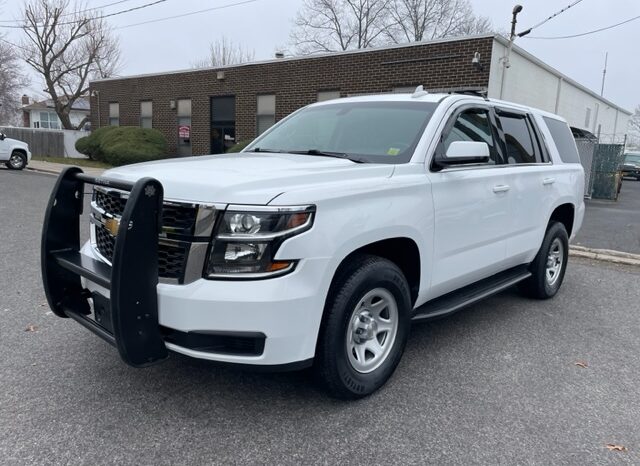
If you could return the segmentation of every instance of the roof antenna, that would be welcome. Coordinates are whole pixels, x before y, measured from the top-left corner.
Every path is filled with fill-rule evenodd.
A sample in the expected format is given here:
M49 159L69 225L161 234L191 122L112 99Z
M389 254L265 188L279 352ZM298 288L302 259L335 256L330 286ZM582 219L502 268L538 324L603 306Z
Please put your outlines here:
M424 86L422 85L418 85L411 97L413 98L417 98L422 97L429 94L428 92L424 90Z

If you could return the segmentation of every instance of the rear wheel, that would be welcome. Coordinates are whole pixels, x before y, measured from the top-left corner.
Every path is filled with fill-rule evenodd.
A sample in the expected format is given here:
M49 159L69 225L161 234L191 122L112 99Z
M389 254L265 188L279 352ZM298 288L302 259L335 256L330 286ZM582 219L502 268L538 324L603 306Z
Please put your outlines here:
M319 338L315 369L317 374L332 396L345 399L356 399L370 394L382 386L392 375L400 360L409 334L411 305L409 289L405 277L394 263L379 257L362 255L351 260L349 266L339 272L328 298L323 322Z
M18 151L14 151L11 155L9 161L6 162L6 166L11 169L16 170L21 170L25 167L27 163L26 156Z
M565 226L559 222L552 222L548 227L541 247L536 257L529 267L532 276L521 284L521 288L528 296L539 299L547 299L553 297L558 291L563 281L567 266L569 245L568 242L568 235Z

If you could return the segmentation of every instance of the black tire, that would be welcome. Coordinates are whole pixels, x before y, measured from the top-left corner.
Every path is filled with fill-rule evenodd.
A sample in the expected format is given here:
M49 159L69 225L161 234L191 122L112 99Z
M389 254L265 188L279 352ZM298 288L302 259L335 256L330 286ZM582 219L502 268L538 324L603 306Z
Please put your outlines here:
M20 170L24 169L27 164L27 160L25 155L17 151L13 151L9 160L5 164L9 169L16 170Z
M396 368L404 351L411 324L411 302L410 291L406 279L400 269L391 261L375 256L361 255L349 260L349 264L339 270L329 293L326 304L318 341L314 368L317 376L326 387L331 396L342 399L356 399L369 395L385 384ZM363 364L372 364L371 370L365 373L355 369L351 359L357 358L355 348L350 348L348 338L354 339L355 329L362 321L362 312L367 313L366 306L359 307L365 297L370 296L372 304L380 303L386 299L376 300L376 293L387 297L390 304L385 308L383 302L378 315L382 316L386 312L390 323L396 319L390 317L395 304L397 324L394 339L392 331L378 333L377 323L373 333L358 333L357 338L379 342L382 348L386 341L388 345L377 363L373 362L376 357L371 352L369 361L364 357ZM362 350L362 355L365 355L367 350ZM366 346L367 342L361 342Z
M569 246L568 235L565 226L559 222L551 222L548 227L541 247L533 262L530 264L529 269L532 274L530 278L521 283L520 289L528 296L537 299L548 299L553 297L557 293L561 286L567 268ZM556 244L561 244L561 255L557 256L561 258L562 262L558 271L550 277L547 273L549 257L552 247L555 249Z

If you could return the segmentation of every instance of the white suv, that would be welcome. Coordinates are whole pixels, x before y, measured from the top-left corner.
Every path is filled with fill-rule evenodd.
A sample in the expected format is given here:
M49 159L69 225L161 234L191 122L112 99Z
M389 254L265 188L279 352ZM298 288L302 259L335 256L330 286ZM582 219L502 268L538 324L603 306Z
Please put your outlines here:
M212 361L277 369L313 367L332 395L345 398L362 397L381 387L394 371L402 355L413 322L443 316L517 283L528 296L543 299L556 295L567 267L569 238L577 233L583 218L584 175L570 129L561 117L523 106L466 95L432 95L418 90L413 94L348 98L309 105L279 122L239 154L183 158L110 169L103 178L91 178L75 167L62 174L52 195L43 235L43 278L50 305L57 316L73 318L113 344L127 363L140 367L168 357L168 350ZM91 208L91 240L80 249L78 231L84 183L95 184Z
M27 166L31 159L31 153L27 143L14 139L6 137L4 133L0 132L0 162L4 162L9 169L20 170Z

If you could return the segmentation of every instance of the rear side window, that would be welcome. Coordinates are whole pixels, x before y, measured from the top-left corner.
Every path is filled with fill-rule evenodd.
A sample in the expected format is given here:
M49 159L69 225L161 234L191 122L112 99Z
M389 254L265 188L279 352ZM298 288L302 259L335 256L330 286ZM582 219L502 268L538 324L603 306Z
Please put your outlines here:
M562 162L567 163L580 163L580 160L575 141L571 131L566 123L549 117L543 117L558 151Z
M535 148L532 129L525 115L503 114L498 117L504 133L506 148L506 156L508 164L540 163L541 159Z

